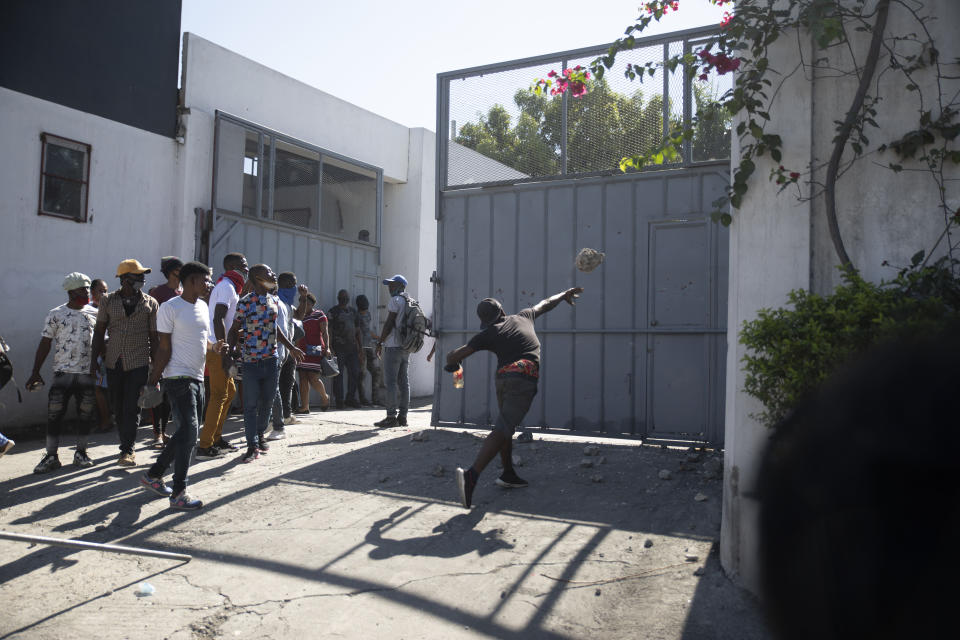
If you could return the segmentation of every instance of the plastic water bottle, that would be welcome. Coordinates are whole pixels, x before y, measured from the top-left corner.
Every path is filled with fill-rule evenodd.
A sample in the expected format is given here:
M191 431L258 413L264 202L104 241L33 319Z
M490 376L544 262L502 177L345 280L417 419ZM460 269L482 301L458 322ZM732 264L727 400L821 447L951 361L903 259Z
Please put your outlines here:
M462 364L457 370L453 372L453 384L456 389L462 389L464 386L464 376Z

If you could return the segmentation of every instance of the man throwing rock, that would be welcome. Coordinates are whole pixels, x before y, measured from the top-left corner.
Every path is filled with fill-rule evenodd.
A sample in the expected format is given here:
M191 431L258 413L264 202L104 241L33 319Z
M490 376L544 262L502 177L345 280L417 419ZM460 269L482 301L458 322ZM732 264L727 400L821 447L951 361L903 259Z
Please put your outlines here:
M541 301L532 308L524 309L515 315L505 315L501 303L495 299L487 298L478 303L477 313L481 321L482 331L474 336L468 343L447 354L447 371L456 371L463 360L477 351L485 350L492 351L497 357L498 363L495 378L499 415L493 429L485 440L472 466L468 469L457 468L455 475L462 505L470 509L473 494L479 475L496 454L500 454L504 471L496 481L499 486L510 488L526 487L528 483L517 475L513 468L512 457L512 438L514 431L526 414L537 392L539 376L540 346L534 327L534 320L557 306L561 300L573 305L583 289L577 286Z

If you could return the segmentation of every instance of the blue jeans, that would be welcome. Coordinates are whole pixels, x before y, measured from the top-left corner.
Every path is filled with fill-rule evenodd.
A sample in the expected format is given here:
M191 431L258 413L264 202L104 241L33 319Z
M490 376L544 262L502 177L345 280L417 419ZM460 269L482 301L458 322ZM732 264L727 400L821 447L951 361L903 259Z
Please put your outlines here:
M6 445L9 440L7 437L5 437L1 432L0 434L0 448L1 448Z
M397 417L399 407L399 416L406 416L408 412L410 393L408 376L409 354L406 350L398 347L389 347L384 350L383 364L383 373L386 387L387 417Z
M274 357L253 362L243 362L242 367L243 394L245 435L248 447L256 447L258 443L258 437L264 434L269 424L274 400L277 394L279 372L278 359Z
M171 414L173 418L171 424L175 430L157 459L147 472L150 477L161 478L173 461L174 466L173 483L172 488L174 497L186 489L187 475L194 448L196 446L204 401L204 387L201 381L190 378L171 378L162 380L163 391L170 404Z

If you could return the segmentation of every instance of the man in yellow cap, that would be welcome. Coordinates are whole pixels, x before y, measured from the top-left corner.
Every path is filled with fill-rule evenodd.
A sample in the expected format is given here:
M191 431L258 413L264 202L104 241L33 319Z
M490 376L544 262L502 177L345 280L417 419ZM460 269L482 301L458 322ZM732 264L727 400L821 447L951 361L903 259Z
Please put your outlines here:
M80 467L88 467L94 465L86 453L87 440L92 424L96 407L95 396L95 379L87 370L90 358L91 344L96 318L96 309L89 305L90 279L82 273L76 272L67 275L61 285L68 295L68 302L53 309L48 313L36 353L34 367L27 384L28 390L37 390L44 382L39 371L52 349L54 377L48 395L48 414L45 455L33 471L39 474L51 472L61 467L58 452L62 424L71 396L75 398L80 418L74 464Z
M103 354L107 370L108 388L119 430L120 452L118 463L122 466L135 466L134 446L141 413L137 403L141 388L146 384L152 356L158 344L156 323L159 305L154 298L142 292L146 274L152 271L135 259L127 259L118 264L117 275L121 285L119 289L103 296L98 309L89 369L92 375L97 371L97 357Z

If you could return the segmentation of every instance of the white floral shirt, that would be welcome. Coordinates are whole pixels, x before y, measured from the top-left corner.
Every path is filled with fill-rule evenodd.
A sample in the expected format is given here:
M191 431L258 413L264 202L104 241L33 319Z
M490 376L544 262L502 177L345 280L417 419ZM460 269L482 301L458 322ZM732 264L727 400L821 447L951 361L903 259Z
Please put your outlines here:
M79 310L74 310L64 304L49 311L41 336L52 340L53 368L54 372L73 373L89 373L91 349L97 314L97 308L87 305Z

